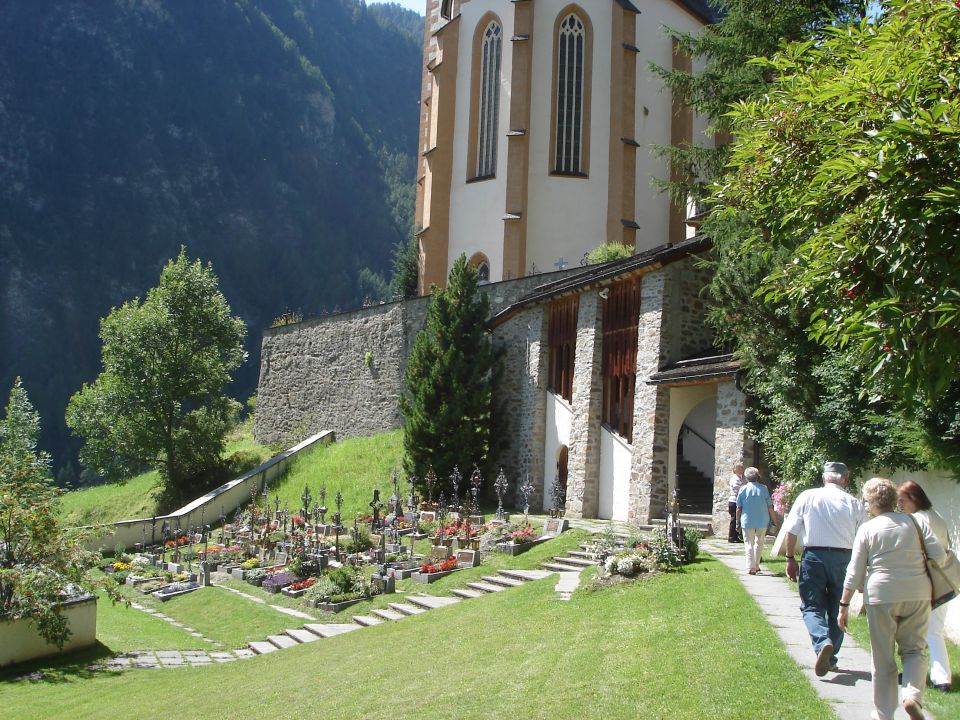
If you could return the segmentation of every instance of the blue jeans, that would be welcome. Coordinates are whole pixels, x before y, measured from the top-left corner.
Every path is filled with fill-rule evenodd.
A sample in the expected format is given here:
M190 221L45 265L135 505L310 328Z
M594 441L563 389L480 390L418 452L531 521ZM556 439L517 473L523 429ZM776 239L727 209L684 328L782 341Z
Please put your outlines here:
M852 551L816 550L807 549L803 554L800 565L798 582L803 620L810 637L815 654L819 652L826 642L832 643L834 650L834 658L839 652L843 638L843 633L838 626L837 619L844 578Z

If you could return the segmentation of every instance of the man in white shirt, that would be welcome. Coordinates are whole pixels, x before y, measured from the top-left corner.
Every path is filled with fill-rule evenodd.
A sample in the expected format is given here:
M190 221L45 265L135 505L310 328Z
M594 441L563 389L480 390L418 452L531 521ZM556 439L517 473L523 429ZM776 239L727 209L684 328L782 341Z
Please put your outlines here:
M740 490L743 486L743 462L737 462L734 467L733 474L730 478L729 482L728 511L730 515L730 521L728 531L728 542L733 543L743 543L743 538L736 518L737 510L737 498Z
M837 621L845 574L857 530L866 517L863 504L845 491L849 472L845 464L838 462L825 462L823 470L823 487L806 490L798 496L784 522L786 538L787 577L798 582L803 618L816 654L815 673L820 677L836 667L843 636ZM802 537L804 551L799 566L794 554L798 537Z

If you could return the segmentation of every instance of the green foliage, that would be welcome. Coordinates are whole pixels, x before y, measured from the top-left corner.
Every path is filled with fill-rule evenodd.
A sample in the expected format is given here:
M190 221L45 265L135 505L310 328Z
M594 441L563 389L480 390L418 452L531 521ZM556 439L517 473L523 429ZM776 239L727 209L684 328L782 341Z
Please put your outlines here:
M39 429L39 415L35 412L18 378L11 391L4 418L0 422L0 619L30 618L43 638L60 649L70 636L70 629L61 611L61 602L102 586L112 599L117 597L115 590L88 575L88 571L100 561L100 554L84 550L84 543L93 537L95 533L63 530L57 521L57 497L61 491L54 486L49 474L49 457L35 448Z
M929 405L958 377L960 363L960 263L956 255L956 233L960 223L960 109L958 47L960 43L960 14L950 4L933 0L893 0L878 22L826 29L820 41L793 45L772 61L756 64L778 76L762 99L739 105L730 115L737 141L717 198L726 211L751 217L762 232L741 245L741 255L785 248L794 259L776 268L763 281L757 294L765 303L791 305L814 340L827 347L851 348L867 366L867 385L876 392L880 381L909 405L919 394Z
M418 293L419 251L419 240L415 235L409 239L397 244L394 249L393 262L393 272L391 280L391 291L394 298L409 299L416 297Z
M124 481L147 463L161 472L164 501L171 503L189 500L205 487L203 475L219 465L230 423L239 406L221 393L233 370L244 361L243 342L246 332L242 319L232 316L211 266L189 261L183 248L176 260L168 263L161 274L159 285L148 292L146 300L135 299L112 311L101 323L103 372L92 385L86 385L71 398L67 411L68 426L86 441L80 458L110 480Z
M586 259L588 264L600 264L623 259L630 257L634 254L634 249L630 246L619 243L605 243L594 248L587 253Z
M675 98L684 102L710 121L708 133L722 140L731 129L727 113L731 104L762 95L772 76L765 68L747 62L753 57L769 57L786 41L808 39L828 23L864 16L866 3L858 0L717 0L711 4L721 19L695 34L668 29L669 34L678 40L678 51L688 54L703 68L692 73L651 64L651 69L659 76ZM703 197L705 183L722 174L727 152L722 144L714 148L695 143L656 149L660 155L668 159L679 180L658 182L676 202L685 203L689 196Z
M405 374L406 393L400 398L400 408L404 418L404 469L422 479L431 463L439 478L445 479L457 464L466 476L473 465L485 467L489 456L494 357L486 324L489 306L486 295L479 293L477 271L469 266L462 254L453 264L445 290L434 287L425 329L417 336Z

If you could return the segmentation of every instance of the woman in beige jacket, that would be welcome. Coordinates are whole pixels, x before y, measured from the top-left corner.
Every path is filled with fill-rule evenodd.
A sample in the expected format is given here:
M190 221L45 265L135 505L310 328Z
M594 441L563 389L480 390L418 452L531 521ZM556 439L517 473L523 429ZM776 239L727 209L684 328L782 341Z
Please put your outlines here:
M903 708L911 719L922 719L922 695L927 673L926 632L930 612L931 586L924 564L921 539L931 560L939 562L945 558L945 550L926 524L916 521L908 514L894 511L897 505L897 488L891 481L874 477L863 486L863 497L872 519L862 525L857 532L843 587L838 622L841 629L846 630L850 600L857 589L863 587L873 660L873 720L893 720L898 698L897 671L894 649L895 642L903 663Z

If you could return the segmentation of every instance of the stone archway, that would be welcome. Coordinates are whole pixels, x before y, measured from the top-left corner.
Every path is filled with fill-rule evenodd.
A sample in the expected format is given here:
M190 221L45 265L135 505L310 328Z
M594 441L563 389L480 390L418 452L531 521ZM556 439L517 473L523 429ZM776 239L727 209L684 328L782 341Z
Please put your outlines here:
M670 405L668 465L669 488L677 491L682 512L708 515L712 513L714 501L714 490L717 396L717 386L713 384L701 384L670 388Z

